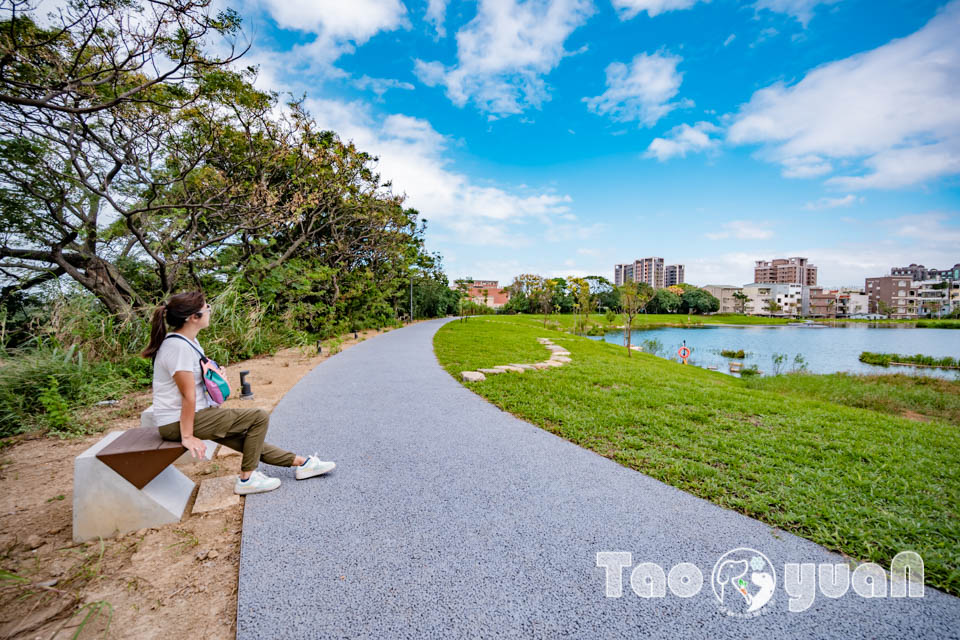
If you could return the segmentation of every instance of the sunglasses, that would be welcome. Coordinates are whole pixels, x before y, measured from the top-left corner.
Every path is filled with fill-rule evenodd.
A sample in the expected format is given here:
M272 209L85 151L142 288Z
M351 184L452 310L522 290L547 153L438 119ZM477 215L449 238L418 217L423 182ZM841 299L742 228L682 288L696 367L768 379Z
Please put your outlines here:
M202 317L204 313L211 313L212 311L212 307L208 302L201 311L195 313L194 315L198 317Z

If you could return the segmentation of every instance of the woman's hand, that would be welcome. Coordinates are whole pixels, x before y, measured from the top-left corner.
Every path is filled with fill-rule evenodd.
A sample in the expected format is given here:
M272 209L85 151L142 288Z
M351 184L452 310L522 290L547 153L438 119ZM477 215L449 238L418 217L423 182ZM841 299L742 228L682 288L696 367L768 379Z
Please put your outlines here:
M199 459L204 457L206 453L206 443L202 440L194 436L186 436L181 439L182 445L188 449L188 450L194 458Z

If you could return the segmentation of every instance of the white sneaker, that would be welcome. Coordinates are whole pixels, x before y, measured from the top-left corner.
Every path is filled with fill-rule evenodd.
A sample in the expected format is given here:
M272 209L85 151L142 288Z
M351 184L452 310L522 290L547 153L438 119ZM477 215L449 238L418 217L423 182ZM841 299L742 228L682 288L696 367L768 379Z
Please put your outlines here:
M278 478L269 477L258 471L253 471L250 477L247 481L243 481L238 477L234 490L234 494L244 495L267 492L278 488L281 484L281 480Z
M335 468L335 463L330 461L321 461L315 454L308 457L306 462L302 465L296 467L295 474L296 479L300 480L327 473Z

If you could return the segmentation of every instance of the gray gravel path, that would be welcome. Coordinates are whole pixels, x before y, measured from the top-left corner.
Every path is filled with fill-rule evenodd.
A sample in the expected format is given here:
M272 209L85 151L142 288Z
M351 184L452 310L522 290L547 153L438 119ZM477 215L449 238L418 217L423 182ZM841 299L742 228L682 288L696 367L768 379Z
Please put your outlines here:
M677 490L508 415L461 386L437 365L431 340L443 321L421 323L368 340L319 365L286 395L273 413L269 441L338 462L335 472L298 483L289 469L266 468L285 481L278 491L246 498L238 601L238 638L643 638L944 638L960 636L960 600L928 588L921 599L863 598L852 593L831 600L818 593L813 606L803 613L788 613L782 568L786 562L843 562L842 558L814 544ZM769 557L777 572L777 592L760 617L744 619L723 614L711 589L711 570L720 556L736 547L753 547ZM623 571L623 596L605 597L605 569L597 567L597 551L631 551L633 563L655 562L667 569L683 561L698 565L704 576L703 588L693 597L640 598L630 589L630 567ZM552 375L548 371L513 375Z

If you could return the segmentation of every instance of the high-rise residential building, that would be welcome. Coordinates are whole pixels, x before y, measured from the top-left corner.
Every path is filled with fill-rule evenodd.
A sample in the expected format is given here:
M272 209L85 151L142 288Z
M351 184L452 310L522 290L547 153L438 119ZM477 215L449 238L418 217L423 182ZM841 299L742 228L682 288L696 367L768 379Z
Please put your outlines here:
M664 259L657 257L648 257L630 263L616 264L614 268L614 284L619 286L627 282L645 282L655 289L665 288L665 276Z
M755 261L755 283L797 284L807 286L817 286L817 267L808 263L808 258L798 257L793 257L784 259L774 259L770 261Z
M648 257L637 261L637 267L636 280L640 282L645 282L650 285L655 289L665 288L665 280L664 259L659 257Z
M665 265L665 286L667 287L679 284L685 282L685 268L683 264Z

